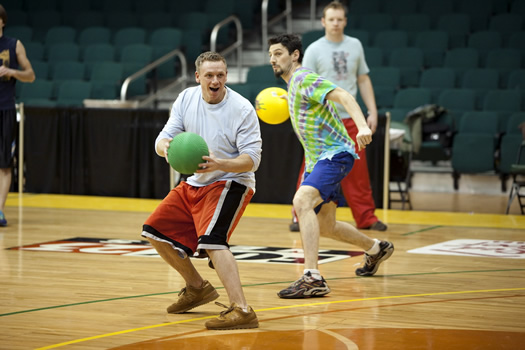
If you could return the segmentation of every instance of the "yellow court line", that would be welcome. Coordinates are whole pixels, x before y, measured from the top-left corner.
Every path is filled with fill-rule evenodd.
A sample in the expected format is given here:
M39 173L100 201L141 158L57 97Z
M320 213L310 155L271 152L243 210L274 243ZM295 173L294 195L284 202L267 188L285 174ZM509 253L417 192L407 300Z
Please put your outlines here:
M33 194L25 193L21 195L14 193L9 193L6 202L6 206L34 208L61 209L73 209L92 210L113 211L136 212L152 212L161 201L160 199L147 199L133 198L115 197L93 196L68 195L48 194Z
M133 212L152 212L159 203L161 199L147 199L112 197L44 194L31 194L25 193L20 196L16 193L9 193L6 203L8 207L44 208L61 209L103 210ZM379 218L388 224L406 224L469 227L506 228L513 229L525 229L525 216L471 213L417 211L387 210L377 209L376 213ZM250 203L246 209L244 216L249 217L291 219L291 205L277 204L268 204ZM351 212L346 208L337 208L337 219L353 222Z
M484 293L499 292L524 291L525 288L510 288L506 289L496 289L480 290L460 291L428 293L406 295L388 296L365 298L345 300L313 303L297 305L292 305L254 310L257 312L269 311L295 308L316 306L364 301L395 299L403 298L426 297L430 296L453 295L461 294ZM47 346L36 349L37 350L46 350L83 342L93 340L139 331L161 327L178 324L186 323L208 319L215 318L216 315L165 323L153 325L131 329L110 333L79 339Z

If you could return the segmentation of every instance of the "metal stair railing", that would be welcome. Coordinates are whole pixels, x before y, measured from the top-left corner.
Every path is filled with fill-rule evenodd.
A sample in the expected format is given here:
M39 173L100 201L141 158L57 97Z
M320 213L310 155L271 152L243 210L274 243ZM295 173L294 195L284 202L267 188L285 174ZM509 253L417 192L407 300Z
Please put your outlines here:
M226 25L232 22L236 25L236 41L231 45L221 51L221 55L225 56L232 52L232 51L237 50L237 63L238 71L241 72L242 66L242 54L243 36L243 32L242 25L239 19L235 15L231 15L218 23L214 26L211 32L210 39L210 51L217 51L217 38L219 30Z
M177 55L181 63L181 76L174 81L160 89L155 91L143 100L138 103L138 107L143 107L157 100L159 93L170 89L178 85L182 85L183 90L185 88L188 80L187 69L187 61L183 53L179 49L175 49L139 70L128 77L124 81L121 88L121 93L120 100L123 102L127 101L126 98L128 88L131 82L148 73Z
M261 5L262 27L262 50L264 54L267 54L268 28L275 23L279 22L284 18L286 18L286 29L288 33L291 33L292 27L292 7L291 0L286 0L286 6L285 10L270 20L268 20L268 8L269 0L263 0Z

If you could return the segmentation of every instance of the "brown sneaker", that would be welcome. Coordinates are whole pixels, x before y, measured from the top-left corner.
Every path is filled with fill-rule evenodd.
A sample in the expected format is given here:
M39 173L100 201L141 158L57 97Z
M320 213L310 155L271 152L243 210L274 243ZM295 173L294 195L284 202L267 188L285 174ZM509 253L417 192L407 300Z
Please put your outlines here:
M167 308L167 312L175 314L187 312L187 311L196 307L210 302L218 298L219 296L218 292L215 289L206 279L203 283L202 287L198 289L190 286L185 287L180 291L178 295L179 297L178 301Z
M217 305L228 309L221 312L217 318L210 320L205 323L206 328L210 330L222 330L243 329L256 328L259 326L257 317L255 313L251 307L248 307L248 312L244 312L236 303L232 303L230 307L227 306L220 303L216 302Z

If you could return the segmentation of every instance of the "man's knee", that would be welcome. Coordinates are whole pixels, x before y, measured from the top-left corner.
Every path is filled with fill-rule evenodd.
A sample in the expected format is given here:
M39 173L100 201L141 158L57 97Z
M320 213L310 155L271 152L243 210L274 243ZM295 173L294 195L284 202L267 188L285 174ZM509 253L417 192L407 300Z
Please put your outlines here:
M310 186L301 186L294 196L293 201L293 205L296 212L297 212L299 216L301 212L305 211L312 210L318 205L322 202L320 195L318 190Z
M293 202L293 206L298 215L302 212L307 210L312 209L307 198L303 193L299 192L298 192L294 195Z

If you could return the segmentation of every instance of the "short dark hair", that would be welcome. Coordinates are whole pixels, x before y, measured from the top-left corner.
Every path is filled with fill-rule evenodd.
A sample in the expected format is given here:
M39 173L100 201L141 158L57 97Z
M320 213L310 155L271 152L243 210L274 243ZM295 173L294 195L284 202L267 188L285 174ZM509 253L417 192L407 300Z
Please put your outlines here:
M4 27L7 23L7 13L4 7L0 4L0 17L3 21Z
M341 10L343 10L345 14L345 18L347 12L346 8L343 4L338 1L332 1L324 7L323 12L323 18L326 17L326 13L328 9Z
M302 62L303 54L302 44L301 40L299 36L295 34L281 34L268 39L268 45L270 46L276 44L281 44L288 49L289 54L292 54L296 50L298 50L300 54L298 60L299 64Z

